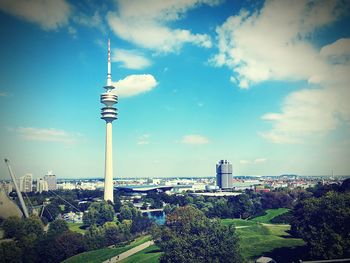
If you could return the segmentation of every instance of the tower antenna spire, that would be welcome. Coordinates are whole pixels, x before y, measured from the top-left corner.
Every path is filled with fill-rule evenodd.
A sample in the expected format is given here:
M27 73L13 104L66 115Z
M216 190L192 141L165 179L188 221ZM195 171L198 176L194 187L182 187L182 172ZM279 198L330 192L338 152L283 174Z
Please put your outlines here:
M107 86L111 86L112 83L111 78L111 55L110 42L110 38L108 38L108 63L107 78Z

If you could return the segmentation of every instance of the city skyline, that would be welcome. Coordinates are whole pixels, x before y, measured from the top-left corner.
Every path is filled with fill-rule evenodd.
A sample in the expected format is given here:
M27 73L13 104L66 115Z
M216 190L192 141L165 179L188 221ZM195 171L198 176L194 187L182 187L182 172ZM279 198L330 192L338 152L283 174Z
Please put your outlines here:
M348 102L350 77L350 5L339 1L321 1L316 3L276 1L243 2L214 0L160 1L110 1L100 6L88 1L71 2L63 0L48 2L15 0L0 2L1 59L0 64L0 153L3 158L9 158L17 177L31 173L35 179L43 177L48 170L53 170L58 178L104 178L104 123L99 118L101 105L98 99L106 77L107 38L111 38L113 84L119 97L118 108L118 121L114 123L113 135L114 139L113 152L114 178L140 177L215 176L215 164L222 159L229 160L233 167L233 175L278 175L287 173L305 175L350 175L350 135L350 107ZM4 162L0 167L0 179L10 179Z

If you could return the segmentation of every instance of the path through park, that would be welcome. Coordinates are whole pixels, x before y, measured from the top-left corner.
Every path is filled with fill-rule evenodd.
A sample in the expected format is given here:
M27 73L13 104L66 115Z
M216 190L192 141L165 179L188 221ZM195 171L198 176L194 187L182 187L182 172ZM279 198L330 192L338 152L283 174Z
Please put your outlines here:
M122 260L144 249L154 244L154 241L148 241L144 243L120 254L105 261L102 263L114 263Z

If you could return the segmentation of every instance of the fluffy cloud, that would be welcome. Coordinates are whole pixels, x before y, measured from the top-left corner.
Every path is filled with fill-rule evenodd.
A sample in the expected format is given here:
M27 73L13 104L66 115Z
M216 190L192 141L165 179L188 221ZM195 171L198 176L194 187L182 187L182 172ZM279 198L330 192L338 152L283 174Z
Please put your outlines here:
M308 40L313 32L320 27L335 21L341 15L341 6L335 1L319 1L311 5L306 1L298 1L294 2L284 1L267 1L264 7L258 12L249 13L243 10L239 15L229 17L224 24L217 28L219 53L211 59L215 66L226 65L235 72L233 78L237 80L241 88L247 88L252 84L267 80L302 80L307 79L320 71L324 71L324 64L317 51Z
M182 137L181 142L181 143L186 144L192 144L196 145L207 144L209 143L209 139L206 137L201 135L197 135L193 134L195 135L186 135Z
M140 145L147 145L151 142L149 141L150 135L148 134L144 134L140 136L139 136L137 144Z
M265 158L258 158L254 160L240 160L239 163L243 165L252 164L259 164L264 163L268 160Z
M2 0L0 3L0 9L5 12L23 19L37 24L45 30L54 30L60 27L68 24L68 20L71 13L71 8L69 4L64 0Z
M184 43L190 43L207 48L213 46L209 36L205 34L194 34L190 31L186 29L173 29L168 26L170 22L176 21L182 18L188 10L195 8L202 4L215 5L222 1L214 0L171 0L167 1L157 0L144 1L132 0L121 0L116 2L118 3L118 12L109 12L107 18L110 26L116 35L126 40L134 43L142 47L148 48L160 52L171 52L178 51Z
M130 69L142 69L147 67L151 65L151 61L145 57L140 53L134 50L116 49L114 49L112 60L115 62L121 62L123 67Z
M157 82L153 75L147 74L142 74L140 75L130 75L125 78L114 83L113 84L116 88L114 92L115 92L115 94L121 97L128 97L137 95L146 92L150 91L156 87L158 83Z
M280 113L266 113L261 119L272 122L272 130L260 133L265 138L275 143L301 143L308 137L316 135L321 136L338 127L345 121L349 121L350 110L347 101L350 92L347 86L349 82L349 60L350 56L349 39L341 39L329 45L325 46L320 50L313 46L310 41L315 31L341 18L343 13L347 8L342 6L345 2L337 1L318 1L311 4L307 1L296 1L292 3L287 1L267 1L261 10L250 13L243 10L239 15L229 17L224 24L216 28L219 52L210 61L216 66L226 66L232 69L233 74L230 79L241 88L248 88L252 85L269 80L281 80L285 81L306 80L310 84L303 89L295 92L284 98Z
M29 127L20 127L13 130L17 133L18 133L20 137L26 140L35 141L57 142L68 144L76 143L78 139L81 135L76 133L70 133L66 131L49 128L48 129Z

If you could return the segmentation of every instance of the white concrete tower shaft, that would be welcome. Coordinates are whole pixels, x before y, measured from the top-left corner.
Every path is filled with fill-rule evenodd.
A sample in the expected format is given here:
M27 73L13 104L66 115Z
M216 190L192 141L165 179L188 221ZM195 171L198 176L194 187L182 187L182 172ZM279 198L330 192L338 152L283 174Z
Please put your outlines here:
M106 106L101 109L101 119L106 120L106 131L105 166L105 173L104 180L105 178L104 191L104 200L114 202L113 195L113 175L112 140L112 123L117 117L117 109L112 106L118 102L118 96L111 91L116 88L113 86L111 76L111 60L110 41L108 38L108 56L107 79L107 85L105 86L106 92L102 93L100 101Z

